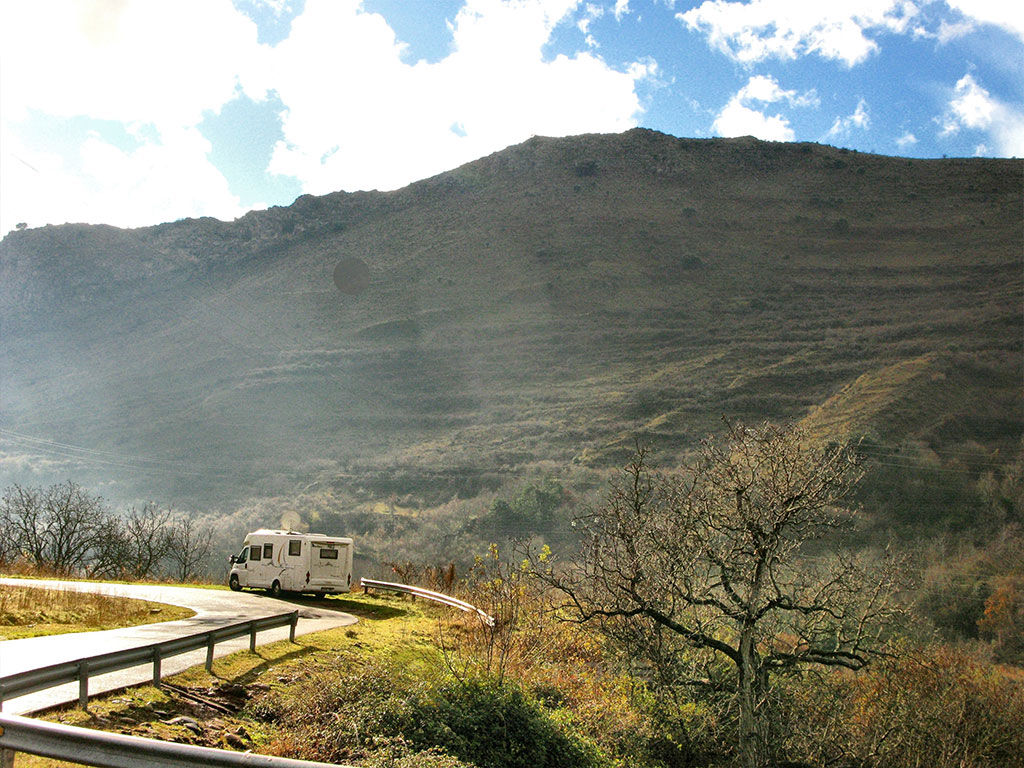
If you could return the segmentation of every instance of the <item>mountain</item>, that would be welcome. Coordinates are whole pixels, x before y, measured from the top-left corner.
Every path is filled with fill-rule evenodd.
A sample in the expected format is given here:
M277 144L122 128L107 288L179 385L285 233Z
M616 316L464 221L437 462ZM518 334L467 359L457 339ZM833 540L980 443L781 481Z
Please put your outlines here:
M132 230L72 224L12 232L0 243L0 320L2 328L2 482L70 477L115 496L156 498L186 505L229 505L321 487L369 502L397 498L416 508L479 494L523 477L617 466L639 440L655 445L662 461L672 461L727 419L803 421L825 440L869 436L877 445L919 444L939 452L1012 453L1024 429L1021 389L1024 349L1023 162L997 159L914 160L857 153L814 144L765 143L754 139L680 139L639 128L619 135L537 138L397 191L299 197L292 206L251 213L231 223L199 218Z

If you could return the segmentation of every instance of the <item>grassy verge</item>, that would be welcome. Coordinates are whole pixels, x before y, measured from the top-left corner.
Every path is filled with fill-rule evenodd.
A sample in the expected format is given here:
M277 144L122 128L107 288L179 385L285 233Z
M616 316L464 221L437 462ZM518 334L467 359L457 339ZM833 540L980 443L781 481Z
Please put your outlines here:
M182 619L194 615L194 611L187 608L148 601L60 589L49 589L6 585L0 591L0 640L7 640L76 632L102 630Z
M508 665L503 682L468 637L479 622L454 610L398 596L354 594L320 600L300 598L295 603L330 607L358 615L359 624L299 637L297 643L279 642L216 660L211 675L200 665L168 679L160 689L143 686L91 700L88 713L69 706L49 712L46 719L78 726L191 744L378 768L511 768L528 764L534 768L613 768L631 764L615 757L615 745L601 743L596 731L607 731L609 742L646 728L630 710L623 690L612 696L581 634L570 627L553 632L530 632L530 672ZM26 756L21 768L51 768L61 763Z
M617 661L592 637L572 625L552 623L531 599L525 605L517 637L491 645L485 631L464 614L397 596L353 595L323 600L301 599L295 603L328 606L359 615L360 623L217 659L210 675L200 665L166 680L161 689L145 686L91 700L88 713L71 707L51 711L45 718L78 726L200 745L379 768L686 768L736 765L734 722L729 695L704 689L670 698L653 699L647 686L616 671ZM858 765L868 768L909 768L920 764L1023 767L1019 724L1024 713L1024 690L968 650L938 644L918 645L908 641L905 653L856 675L827 672L780 678L770 716L778 734L776 749L805 766ZM19 756L18 768L53 768L62 762ZM476 594L475 603L495 610Z
M142 686L92 699L87 712L68 706L49 711L43 718L56 722L170 741L222 748L267 752L284 737L283 729L250 715L255 703L265 695L286 695L315 668L356 667L384 657L421 670L436 669L441 657L433 639L442 609L392 596L349 595L342 598L298 599L298 603L322 606L355 614L361 621L356 625L298 637L295 644L283 641L259 647L255 653L241 652L216 660L209 675L201 665L166 679L164 687ZM19 754L18 768L53 768L72 764Z

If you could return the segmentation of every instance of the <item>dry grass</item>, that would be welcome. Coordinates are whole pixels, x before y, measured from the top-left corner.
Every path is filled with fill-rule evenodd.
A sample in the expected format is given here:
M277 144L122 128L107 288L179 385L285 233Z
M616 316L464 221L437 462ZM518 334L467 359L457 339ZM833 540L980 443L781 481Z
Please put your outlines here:
M108 629L182 619L195 614L186 608L147 601L61 589L47 589L36 587L4 585L0 590L0 640L17 639L47 635Z

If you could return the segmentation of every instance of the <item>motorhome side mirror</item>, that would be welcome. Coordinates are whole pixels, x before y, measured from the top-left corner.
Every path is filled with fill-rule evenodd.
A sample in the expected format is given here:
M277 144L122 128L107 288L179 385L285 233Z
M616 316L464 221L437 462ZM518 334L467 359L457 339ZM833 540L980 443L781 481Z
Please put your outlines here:
M232 555L228 558L231 564L235 564L237 561L237 557L236 555Z

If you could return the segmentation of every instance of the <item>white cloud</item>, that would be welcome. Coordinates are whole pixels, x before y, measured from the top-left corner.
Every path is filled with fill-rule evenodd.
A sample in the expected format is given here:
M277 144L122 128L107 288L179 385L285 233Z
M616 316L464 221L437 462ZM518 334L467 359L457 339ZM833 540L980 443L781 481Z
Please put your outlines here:
M1024 4L1010 0L946 0L947 5L961 13L973 22L997 26L1024 41Z
M228 0L181 0L175 3L155 3L144 0L50 0L46 2L5 4L0 43L4 52L4 66L0 75L5 120L18 121L31 109L58 116L87 115L99 119L151 123L160 128L197 124L205 110L216 110L233 96L249 59L257 53L255 25L232 7Z
M292 7L290 0L247 0L251 5L258 8L266 8L276 16L281 16L290 11Z
M46 2L5 4L0 39L4 59L0 74L0 130L4 136L0 204L0 230L5 231L21 220L35 225L68 221L107 222L133 226L191 215L237 216L241 211L222 174L208 161L210 146L195 129L206 110L217 110L246 84L238 76L258 52L255 26L224 0L184 0L170 5L143 0L50 0ZM121 150L93 136L79 146L53 147L43 152L24 135L29 117L82 117L119 122L142 143L136 150Z
M912 132L907 131L895 140L895 143L900 150L904 150L916 144L918 140Z
M0 175L0 226L5 233L22 220L31 224L76 222L107 223L118 226L133 227L185 217L209 216L230 219L245 213L237 197L231 193L224 177L207 159L210 146L195 127L180 129L161 134L160 140L147 142L132 150L120 149L94 135L85 140L71 163L59 154L30 149L20 137L5 131L1 142L5 157L17 160L4 162L4 173Z
M870 126L870 117L867 111L867 105L864 99L860 99L853 114L846 117L836 117L832 126L825 136L830 137L847 137L854 128L865 130Z
M795 107L808 106L817 104L817 98L813 91L800 95L795 90L783 90L775 79L769 76L756 75L749 78L748 83L735 94L717 116L711 128L718 136L731 137L751 135L761 139L779 141L792 141L795 135L787 119L780 114L770 116L753 107L753 101L768 104L784 101Z
M949 42L963 37L972 32L976 29L976 24L971 20L952 22L944 20L940 22L939 30L934 36L940 43L945 44ZM932 37L932 35L923 29L915 30L915 35L921 37Z
M195 215L235 216L241 211L223 176L209 161L210 146L196 129L202 119L242 93L259 102L273 91L284 106L281 117L284 139L275 147L269 171L296 177L306 192L398 187L540 134L553 135L621 131L634 126L641 109L635 85L655 75L657 64L642 59L617 71L588 51L546 60L544 49L557 25L570 19L580 0L467 0L450 27L452 50L442 61L405 63L405 47L382 17L365 11L360 0L307 0L303 12L292 20L290 37L273 47L259 44L255 25L228 0L48 0L5 4L0 39L5 64L0 70L0 113L4 155L0 223L5 230L18 222L100 221L136 225ZM28 117L86 117L117 122L141 141L135 149L120 149L96 137L79 145L43 150L26 136ZM252 0L278 13L289 9L285 0ZM619 1L614 11L625 14L629 4Z
M995 98L968 73L956 83L947 113L937 120L942 127L939 137L946 137L957 133L962 129L986 132L995 146L995 152L1003 156L1024 157L1024 114L1018 109L1005 104ZM977 150L982 153L989 153L989 146L983 142Z
M987 128L992 122L993 116L997 109L997 104L991 97L988 91L979 85L969 73L956 83L956 95L950 103L951 108L958 124L971 128Z
M638 64L620 73L589 52L545 61L543 50L555 27L578 5L574 0L470 0L457 15L452 28L453 51L439 63L403 63L398 42L382 17L363 12L357 3L309 0L303 14L294 21L290 38L276 47L269 58L275 88L288 109L283 121L284 139L275 149L270 170L300 178L305 191L319 193L339 189L393 189L537 135L564 135L586 132L617 132L634 126L641 106L635 92L636 82L654 73L650 65Z
M590 26L596 20L602 18L605 14L605 7L598 5L589 2L585 7L583 14L577 22L577 27L585 36L585 41L588 47L592 49L600 47L594 37L590 32Z
M796 137L787 119L778 114L770 116L746 106L734 99L728 103L715 119L712 129L718 136L731 137L751 135L764 140L781 141L791 141Z
M614 14L617 21L621 21L624 15L628 15L631 11L629 6L630 0L616 0L614 11Z
M918 12L917 6L908 0L754 0L748 3L730 0L707 0L698 7L675 16L689 28L705 34L711 46L740 62L752 63L774 57L788 61L804 55L816 54L826 59L843 61L848 67L860 63L878 50L878 45L868 34L875 32L904 32Z

